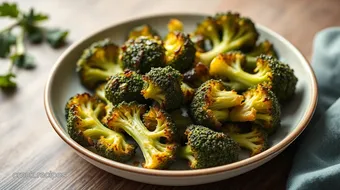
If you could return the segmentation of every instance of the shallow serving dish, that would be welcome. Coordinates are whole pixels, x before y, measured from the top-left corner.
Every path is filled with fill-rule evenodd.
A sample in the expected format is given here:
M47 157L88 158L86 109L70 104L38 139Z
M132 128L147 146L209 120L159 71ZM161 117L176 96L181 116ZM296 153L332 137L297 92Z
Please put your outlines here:
M77 154L92 164L102 169L119 176L136 181L147 183L165 185L190 185L207 183L229 178L249 171L267 162L276 156L285 149L288 145L294 141L305 128L313 115L317 100L317 86L314 74L309 64L303 56L292 44L276 33L261 25L256 25L260 35L260 40L267 39L273 43L278 53L281 60L289 64L295 71L295 73L299 80L297 86L296 94L293 100L283 107L282 113L282 127L270 138L271 148L255 156L227 165L204 169L192 170L186 170L180 166L174 168L181 170L156 170L146 169L127 164L116 162L100 156L81 146L71 139L67 133L64 109L65 103L69 98L77 93L82 93L86 91L81 85L75 70L76 62L83 50L93 42L109 37L119 44L123 43L127 33L132 27L142 24L150 24L164 36L167 31L166 25L170 18L176 18L180 20L184 23L185 31L189 32L193 30L197 23L205 17L205 15L193 14L171 14L167 15L160 15L141 18L117 24L99 31L92 35L74 44L66 50L58 60L54 66L47 81L44 98L45 108L48 118L53 128L62 139L75 150Z

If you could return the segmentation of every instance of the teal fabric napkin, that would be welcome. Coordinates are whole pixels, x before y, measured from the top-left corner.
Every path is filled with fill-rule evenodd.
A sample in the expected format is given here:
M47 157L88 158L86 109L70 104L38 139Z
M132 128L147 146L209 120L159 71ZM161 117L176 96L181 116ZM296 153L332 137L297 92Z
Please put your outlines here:
M314 41L314 45L312 65L318 81L319 93L318 104L312 120L306 130L298 141L299 147L295 156L292 169L287 184L287 189L294 190L309 190L340 189L340 97L340 27L334 27L322 31L317 34Z

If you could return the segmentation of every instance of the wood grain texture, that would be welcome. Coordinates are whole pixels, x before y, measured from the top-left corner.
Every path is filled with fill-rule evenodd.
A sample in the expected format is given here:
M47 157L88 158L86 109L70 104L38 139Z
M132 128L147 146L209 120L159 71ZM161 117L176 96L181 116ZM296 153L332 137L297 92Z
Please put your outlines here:
M166 187L149 185L131 181L112 175L93 166L82 159L57 136L50 125L45 114L43 104L43 89L50 70L56 60L65 49L56 51L51 49L46 45L40 46L29 46L29 52L37 58L38 67L32 71L17 71L19 87L16 93L12 95L5 94L0 92L0 175L0 189L117 189L244 189L285 189L286 180L292 163L292 159L298 142L292 145L284 152L268 163L250 172L234 178L215 183L198 186L186 187ZM298 47L310 61L312 53L312 43L314 34L325 27L340 25L340 0L302 0L298 1L292 0L279 0L275 1L269 0L252 1L240 0L212 0L208 1L200 0L174 0L170 1L160 0L134 0L114 1L104 0L100 1L86 0L79 1L57 0L52 1L36 0L19 0L19 5L24 9L32 7L50 14L51 18L47 26L59 26L70 30L70 41L74 42L101 28L123 20L157 13L172 12L200 12L213 14L217 11L233 10L250 17L255 21L268 27L282 35ZM65 173L66 177L54 179L37 178L33 179L17 179L13 177L13 173L18 172L49 172L49 171ZM6 70L6 61L0 60L0 74ZM0 21L0 27L4 26L9 21Z

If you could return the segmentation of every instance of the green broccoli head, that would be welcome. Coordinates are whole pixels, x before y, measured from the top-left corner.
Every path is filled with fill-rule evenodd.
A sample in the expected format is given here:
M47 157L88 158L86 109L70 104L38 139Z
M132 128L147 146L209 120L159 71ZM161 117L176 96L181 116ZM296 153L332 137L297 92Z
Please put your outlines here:
M114 131L107 128L100 122L100 118L102 117L105 112L105 104L102 103L95 98L86 93L82 94L79 94L71 98L68 102L66 106L66 110L68 110L67 119L67 126L68 132L71 138L83 146L93 146L97 153L100 155L113 160L121 162L125 162L131 159L135 152L135 146L126 142L123 134Z
M195 89L191 87L187 84L183 82L181 84L181 89L183 94L184 100L184 104L190 104L193 98L195 93Z
M270 68L271 72L271 80L267 82L264 82L268 88L269 88L273 91L280 102L283 102L292 98L295 92L296 86L298 80L294 73L294 70L289 67L289 65L283 63L273 57L264 55L261 55L257 60L257 66L254 71L257 73L262 73L269 68Z
M135 27L129 32L128 39L135 39L141 36L143 36L153 38L160 38L160 36L157 31L153 29L150 25L146 24L145 24L143 25L142 25Z
M186 132L187 138L187 145L180 148L179 153L179 157L189 160L189 164L190 168L195 169L206 168L218 166L228 164L237 161L240 148L236 142L227 135L223 133L214 131L208 128L198 125L192 125L187 128Z
M143 87L144 83L142 79L142 76L133 71L129 70L125 70L124 72L110 77L109 81L106 83L105 90L105 97L114 104L117 104L124 101L127 102L136 101L142 103L146 101L141 94L141 91Z
M176 70L169 66L162 68L153 68L147 73L143 76L144 86L141 92L145 99L152 99L164 109L169 110L176 109L180 107L183 101L183 94L181 89L182 75Z
M98 86L99 84L103 83L112 75L119 73L123 71L120 64L119 57L120 52L120 48L116 45L109 39L104 40L100 41L94 43L88 48L84 50L82 55L77 63L77 71L79 74L81 82L87 88L92 90Z
M193 43L190 39L188 35L185 35L184 33L177 31L173 31L175 32L170 32L167 36L164 42L165 53L166 61L166 65L169 65L183 73L192 67L195 60L195 55L196 51L195 47Z
M260 125L269 132L273 132L280 126L280 122L281 112L280 105L274 93L269 89L262 85L258 85L256 88L252 88L243 93L244 97L244 102L240 105L233 108L230 113L230 120L233 121L239 122L252 121Z
M226 12L228 13L218 14L213 17L209 17L201 22L198 26L195 32L196 35L200 35L211 41L212 47L209 51L203 52L198 51L197 55L200 61L206 65L209 65L210 63L218 54L234 50L238 50L247 48L251 48L255 45L258 38L258 34L255 27L254 23L248 18L242 17L237 13Z
M254 73L249 73L244 70L243 67L246 63L246 59L245 55L239 52L229 52L231 53L222 54L218 55L211 63L210 67L209 72L211 76L217 77L229 80L234 87L237 86L240 88L234 90L245 90L248 88L253 87L259 84L264 84L274 92L280 102L287 100L292 97L295 91L297 80L293 70L288 65L283 63L271 56L262 55L257 58L256 67L254 70Z
M146 73L151 70L152 67L163 67L165 64L165 50L163 44L161 40L156 38L152 38L144 36L141 36L135 39L128 40L122 48L122 55L121 57L123 68L133 70L137 72L142 74Z
M229 91L224 86L221 81L211 79L201 85L196 92L190 106L191 115L194 120L196 124L202 125L210 128L219 130L222 125L222 123L229 120L229 109L235 106L240 105L243 100L243 96L239 95L233 90Z
M250 156L253 156L260 153L264 151L268 148L268 135L266 131L265 131L260 127L256 125L252 125L251 127L246 126L244 130L244 126L240 126L237 124L228 124L223 126L223 132L229 135L232 139L238 143L241 148L244 148L250 151Z
M177 147L176 138L176 128L170 116L164 111L156 107L151 107L148 113L145 105L141 105L134 102L127 103L123 101L112 109L110 118L108 120L108 127L116 131L123 131L130 135L138 144L146 161L141 165L145 168L154 169L161 169L166 167L174 161ZM143 122L142 116L144 118L145 124Z
M196 88L197 88L206 81L210 79L209 72L209 68L205 65L201 63L197 63L193 68L183 74L183 81L188 84Z

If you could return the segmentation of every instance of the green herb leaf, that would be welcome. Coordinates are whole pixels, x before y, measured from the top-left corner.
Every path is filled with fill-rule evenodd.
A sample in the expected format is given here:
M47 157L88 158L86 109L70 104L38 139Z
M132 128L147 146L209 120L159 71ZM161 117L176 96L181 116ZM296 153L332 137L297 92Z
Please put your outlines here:
M38 22L46 20L49 18L47 14L40 13L36 13L35 14L34 9L30 9L30 13L29 15L31 19L35 22Z
M27 69L34 69L36 65L35 66L34 60L35 59L31 56L27 54L22 54L24 55L15 55L11 56L11 59L14 64L15 65L20 68Z
M37 26L36 27L37 22L43 21L48 19L48 15L47 15L40 13L35 13L34 9L30 9L29 13L25 14L23 14L23 18L21 19L20 24L28 33L33 33L37 32L35 31Z
M32 8L31 8L28 14L24 14L23 18L31 22L31 23L36 22L43 21L48 19L48 15L41 13L35 13L35 10Z
M28 39L31 43L37 44L42 42L44 38L43 30L41 28L37 27L32 27L30 31L27 31L27 35Z
M19 14L19 11L16 4L14 3L10 4L10 3L5 2L0 5L0 16L5 17L17 18Z
M29 12L26 14L24 14L21 22L23 23L21 24L33 26L36 22L38 22L43 21L48 19L48 15L41 13L35 13L35 11L32 7Z
M5 58L9 55L10 51L10 47L16 43L16 37L10 33L6 32L7 33L0 33L0 56L1 58Z
M0 88L4 89L15 88L16 86L16 82L12 81L12 78L15 78L15 75L13 73L9 73L5 75L0 75Z
M68 31L57 29L50 29L52 30L48 30L46 34L47 42L54 48L58 48L64 45L65 43L66 38L68 34Z

